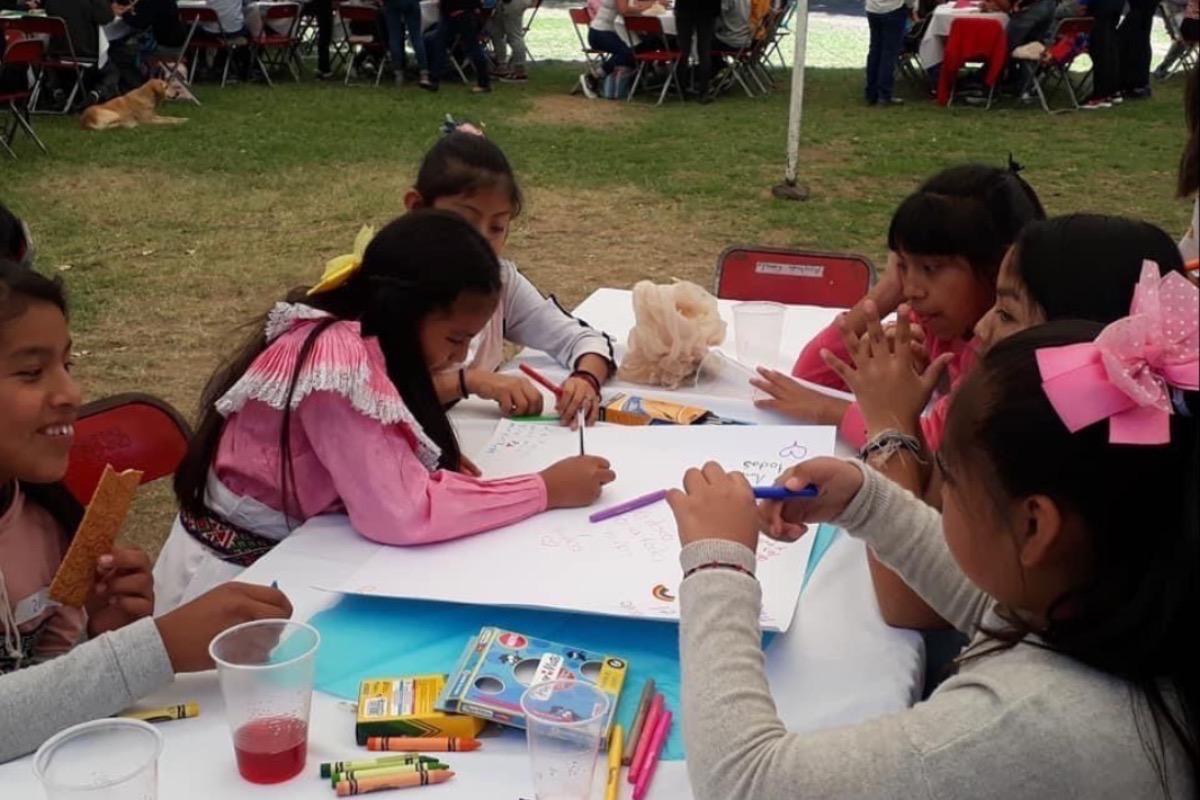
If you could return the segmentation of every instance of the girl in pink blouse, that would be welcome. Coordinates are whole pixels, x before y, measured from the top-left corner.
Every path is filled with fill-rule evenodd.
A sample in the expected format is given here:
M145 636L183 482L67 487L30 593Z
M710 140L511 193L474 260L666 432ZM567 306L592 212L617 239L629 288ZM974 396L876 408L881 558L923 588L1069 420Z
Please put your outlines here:
M424 210L393 221L369 241L361 233L356 255L331 260L320 283L273 306L248 344L213 376L203 396L200 426L174 482L181 512L155 568L156 609L167 610L238 574L306 519L321 514L346 513L357 532L374 541L395 545L425 544L461 537L516 522L550 508L589 505L614 477L605 459L581 456L564 460L537 474L483 481L462 454L430 375L464 359L469 343L492 316L500 295L500 266L486 240L456 214Z

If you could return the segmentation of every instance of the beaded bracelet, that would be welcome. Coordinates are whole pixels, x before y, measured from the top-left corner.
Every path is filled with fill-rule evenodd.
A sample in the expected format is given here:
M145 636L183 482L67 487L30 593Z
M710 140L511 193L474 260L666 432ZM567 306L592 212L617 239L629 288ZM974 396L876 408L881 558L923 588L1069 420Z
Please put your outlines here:
M683 576L685 580L698 572L709 569L726 569L741 573L757 580L754 573L739 565L725 562L709 562L694 567L686 571Z
M600 380L593 374L585 370L576 370L570 374L569 378L577 377L581 378L588 382L592 387L598 398L601 393Z

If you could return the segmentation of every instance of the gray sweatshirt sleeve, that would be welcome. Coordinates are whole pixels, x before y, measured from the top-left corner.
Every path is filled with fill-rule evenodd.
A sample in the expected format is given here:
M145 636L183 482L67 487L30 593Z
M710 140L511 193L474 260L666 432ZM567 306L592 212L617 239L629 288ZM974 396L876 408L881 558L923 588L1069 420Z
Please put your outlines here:
M948 550L942 531L941 516L939 512L878 472L856 461L850 461L864 471L863 487L838 519L832 521L854 537L864 540L881 560L890 567L942 617L960 631L973 636L984 614L995 601L966 579Z
M80 645L63 655L41 664L0 677L0 763L31 752L52 735L75 724L112 715L132 705L137 699L170 683L174 677L170 661L153 619L146 618Z
M682 725L690 780L696 800L797 800L801 798L905 798L915 800L930 797L924 760L909 730L913 718L925 718L936 730L953 730L977 719L977 709L970 707L987 699L964 694L942 700L936 709L929 707L892 715L861 725L806 734L789 733L779 718L767 682L758 620L761 603L760 587L754 577L720 568L702 570L685 579L680 588L681 624ZM733 542L710 540L691 544L680 554L684 570L713 561L732 563L752 571L755 559L752 551Z
M502 262L504 290L504 338L514 343L546 352L567 369L573 370L581 356L591 353L598 355L615 367L615 356L611 337L593 328L565 311L553 297L544 297L535 286L518 271L513 263L506 260Z

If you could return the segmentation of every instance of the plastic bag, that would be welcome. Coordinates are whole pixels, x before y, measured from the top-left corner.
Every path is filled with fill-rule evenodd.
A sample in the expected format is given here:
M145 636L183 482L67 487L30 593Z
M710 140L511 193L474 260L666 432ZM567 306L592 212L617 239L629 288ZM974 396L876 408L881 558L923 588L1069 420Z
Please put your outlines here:
M719 316L716 299L701 287L691 282L680 282L670 285L655 285L647 280L634 285L633 300L636 323L628 337L628 352L623 360L618 373L621 378L635 383L676 388L693 376L710 347L721 343L725 338L726 324Z

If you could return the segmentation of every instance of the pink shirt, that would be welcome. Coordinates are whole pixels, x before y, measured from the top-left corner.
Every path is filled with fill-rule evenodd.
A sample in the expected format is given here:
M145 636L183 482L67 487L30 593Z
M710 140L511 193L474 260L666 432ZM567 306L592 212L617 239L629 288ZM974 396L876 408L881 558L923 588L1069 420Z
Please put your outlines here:
M48 602L47 591L66 550L67 540L62 528L45 509L28 501L18 485L9 508L0 515L0 571L9 608L0 610L5 620L15 620L23 655L19 663L8 655L4 642L0 640L0 673L65 653L81 639L86 622L85 612L81 609L59 606ZM0 633L6 634L2 639L12 642L13 638L6 622L0 621Z
M951 394L961 379L973 367L976 341L951 340L929 339L929 354L931 361L946 352L954 355L946 370L950 380L950 392L938 394L920 421L924 438L929 449L935 452L940 446ZM825 348L849 364L851 360L835 324L831 324L811 340L801 352L792 370L792 376L828 387L844 391L848 390L838 374L828 367L819 354ZM851 403L839 424L839 435L856 448L861 448L867 441L867 424L857 403Z
M447 540L513 523L546 509L545 482L536 474L488 481L437 468L438 448L421 430L387 377L384 357L375 339L363 339L357 322L336 322L320 333L297 383L290 434L296 508L287 509L302 520L321 514L346 512L354 528L365 537L389 545L413 545ZM298 353L317 320L305 306L284 307L274 321L277 335L243 377L217 405L227 417L213 467L217 480L234 494L247 497L282 513L279 437L288 384Z

